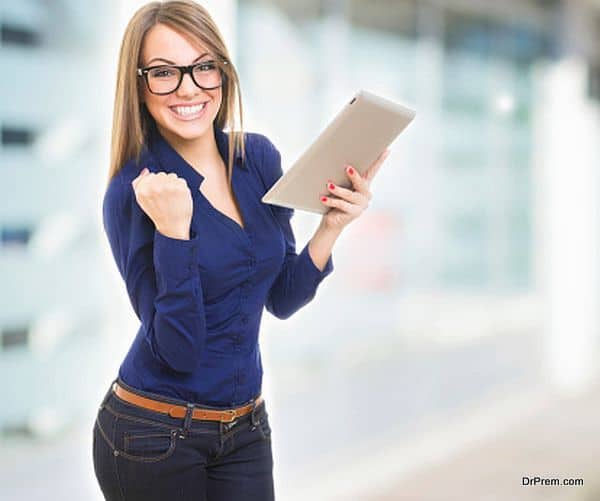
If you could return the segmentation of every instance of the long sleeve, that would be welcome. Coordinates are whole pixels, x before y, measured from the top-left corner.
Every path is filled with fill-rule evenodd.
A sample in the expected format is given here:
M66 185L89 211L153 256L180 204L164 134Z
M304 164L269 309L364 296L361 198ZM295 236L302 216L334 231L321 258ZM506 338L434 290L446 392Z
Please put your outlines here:
M299 254L297 254L295 236L291 225L294 209L279 206L271 205L271 210L280 224L285 241L286 253L282 268L268 292L266 307L268 311L278 318L285 319L289 317L313 299L319 285L334 269L332 255L330 255L322 272L313 262L308 251L308 242ZM265 136L263 148L262 174L267 190L283 175L281 163L281 155L275 146Z
M130 301L142 327L153 354L157 359L175 371L185 373L192 372L197 365L206 343L206 324L203 303L203 296L198 267L199 237L192 229L189 240L171 238L160 233L138 204L132 187L117 176L111 180L103 201L103 223L117 267L125 282Z

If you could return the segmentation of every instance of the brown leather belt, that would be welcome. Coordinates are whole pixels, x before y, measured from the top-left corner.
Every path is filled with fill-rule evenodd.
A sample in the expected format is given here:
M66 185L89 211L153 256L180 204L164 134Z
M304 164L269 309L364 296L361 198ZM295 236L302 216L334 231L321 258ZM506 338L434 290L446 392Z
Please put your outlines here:
M172 417L179 418L184 418L186 414L187 408L181 405L172 404L140 396L125 389L115 382L113 386L113 391L120 399L141 407L155 411L167 414ZM262 394L258 396L253 403L241 407L224 410L216 410L201 408L194 408L192 415L192 419L220 421L225 422L231 422L240 417L250 412L263 401Z

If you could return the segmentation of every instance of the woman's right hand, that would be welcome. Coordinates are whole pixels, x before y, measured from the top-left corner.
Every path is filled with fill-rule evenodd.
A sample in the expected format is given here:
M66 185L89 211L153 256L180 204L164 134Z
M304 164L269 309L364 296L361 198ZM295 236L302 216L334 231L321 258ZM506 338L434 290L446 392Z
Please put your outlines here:
M152 173L146 168L131 182L137 202L154 223L157 230L164 235L173 238L189 240L190 236L190 229L193 210L193 202L190 190L185 180L174 173L168 174L164 172Z

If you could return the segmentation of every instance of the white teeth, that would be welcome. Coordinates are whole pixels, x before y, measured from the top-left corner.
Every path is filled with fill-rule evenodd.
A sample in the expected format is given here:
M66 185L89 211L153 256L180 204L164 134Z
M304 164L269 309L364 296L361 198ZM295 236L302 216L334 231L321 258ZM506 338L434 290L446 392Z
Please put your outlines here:
M172 109L177 113L184 116L191 115L195 114L199 112L204 108L205 104L204 102L203 104L194 106L178 106L170 108Z

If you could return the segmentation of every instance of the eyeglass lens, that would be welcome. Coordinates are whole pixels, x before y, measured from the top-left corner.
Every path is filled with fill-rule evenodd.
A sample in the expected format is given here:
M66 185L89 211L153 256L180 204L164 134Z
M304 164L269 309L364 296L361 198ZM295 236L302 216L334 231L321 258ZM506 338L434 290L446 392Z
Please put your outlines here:
M156 67L150 70L147 75L149 87L152 92L161 93L167 93L172 92L176 89L181 78L181 69L172 66L164 65L165 66ZM218 65L214 60L200 62L192 68L193 77L197 84L205 88L215 88L221 86L221 72Z

